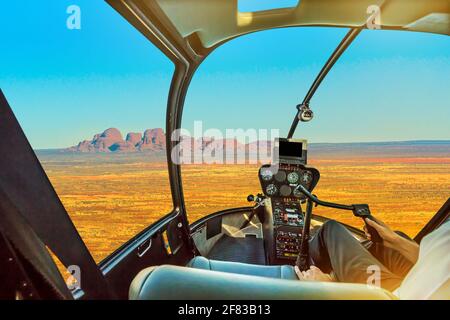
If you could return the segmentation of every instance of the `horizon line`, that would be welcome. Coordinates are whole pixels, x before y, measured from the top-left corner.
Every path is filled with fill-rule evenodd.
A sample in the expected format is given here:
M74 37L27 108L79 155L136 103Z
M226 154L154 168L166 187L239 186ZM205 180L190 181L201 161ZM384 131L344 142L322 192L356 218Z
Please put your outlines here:
M422 140L415 139L411 140L385 140L379 141L381 140L373 141L358 141L336 142L308 142L308 145L331 145L354 144L372 144L395 143L450 143L450 139L424 139ZM71 147L70 145L69 147L55 148L31 148L35 151L52 151L63 150ZM254 143L260 141L268 141L272 142L274 140L255 140L255 141L244 143L247 144Z

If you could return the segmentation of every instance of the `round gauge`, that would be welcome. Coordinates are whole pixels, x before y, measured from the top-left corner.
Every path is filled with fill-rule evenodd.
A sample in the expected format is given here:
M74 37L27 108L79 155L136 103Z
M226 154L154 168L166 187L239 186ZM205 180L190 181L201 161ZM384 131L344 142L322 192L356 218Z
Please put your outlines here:
M288 182L293 184L298 182L297 181L299 180L299 176L297 172L293 171L295 172L290 172L287 176L287 178Z
M279 182L284 182L286 179L286 172L282 170L278 170L278 171L275 175L275 179Z
M293 194L294 196L298 198L302 197L303 193L302 195L302 192L297 189L294 189Z
M277 187L273 184L269 184L266 188L266 191L267 195L272 196L276 194L278 190L277 191Z
M286 185L282 185L280 188L280 192L281 196L286 197L287 197L291 194L291 190L290 186Z
M307 184L311 183L312 179L312 174L310 172L306 171L304 171L301 177L301 183L305 185L306 184Z
M273 172L269 169L265 168L267 169L262 169L261 172L261 178L265 181L270 181L273 177Z

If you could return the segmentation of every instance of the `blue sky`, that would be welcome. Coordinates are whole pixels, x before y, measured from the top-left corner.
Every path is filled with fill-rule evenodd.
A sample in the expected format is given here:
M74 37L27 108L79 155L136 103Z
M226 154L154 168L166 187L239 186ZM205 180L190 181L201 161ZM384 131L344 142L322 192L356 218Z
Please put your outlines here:
M85 0L53 0L33 1L4 2L0 11L0 26L2 42L0 53L0 85L34 148L53 148L73 145L109 127L118 127L123 133L155 127L164 127L166 102L173 66L155 47L103 1ZM429 139L450 139L449 121L450 117L450 39L446 36L407 32L382 31L364 31L341 58L317 92L311 103L316 116L312 122L299 125L296 136L315 142L375 141ZM285 136L295 111L295 105L301 101L318 71L345 33L346 29L316 28L289 28L261 32L241 37L225 44L209 56L194 77L186 99L183 126L191 131L194 120L204 120L204 127L225 128L278 128ZM66 29L66 7L75 3L81 7L81 30Z

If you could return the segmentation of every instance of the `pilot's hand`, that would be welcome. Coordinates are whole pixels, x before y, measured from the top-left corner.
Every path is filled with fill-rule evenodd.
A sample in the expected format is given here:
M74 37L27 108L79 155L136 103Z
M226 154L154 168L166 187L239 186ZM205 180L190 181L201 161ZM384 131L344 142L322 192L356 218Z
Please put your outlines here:
M385 223L380 220L373 217L372 217L375 221L368 219L364 219L366 224L367 224L375 229L383 240L383 244L387 247L394 248L397 246L399 235L390 229ZM367 228L365 224L364 229L364 230L368 239L371 239L371 235L367 230Z
M311 266L308 270L304 271L300 271L300 270L297 265L296 267L295 265L295 271L300 281L314 281L327 282L331 282L333 281L332 277L328 274L322 272L319 268L315 266Z

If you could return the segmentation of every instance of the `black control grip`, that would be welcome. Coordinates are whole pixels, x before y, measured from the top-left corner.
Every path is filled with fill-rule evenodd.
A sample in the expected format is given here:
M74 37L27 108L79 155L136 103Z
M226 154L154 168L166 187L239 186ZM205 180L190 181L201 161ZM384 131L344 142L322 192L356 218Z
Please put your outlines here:
M300 271L305 271L309 269L310 267L308 256L307 254L299 254L296 261L296 264Z
M376 223L375 219L373 217L370 212L370 210L367 204L356 204L351 206L353 206L353 214L358 217L362 218L363 220L367 218L375 222ZM371 236L371 241L374 242L382 242L382 239L378 232L371 226L366 223L366 227L368 232Z
M371 236L371 241L374 242L382 242L382 239L377 230L371 226L370 225L366 223L366 227L368 232ZM374 219L372 215L368 215L370 216L366 216L365 218L369 219L377 223Z

